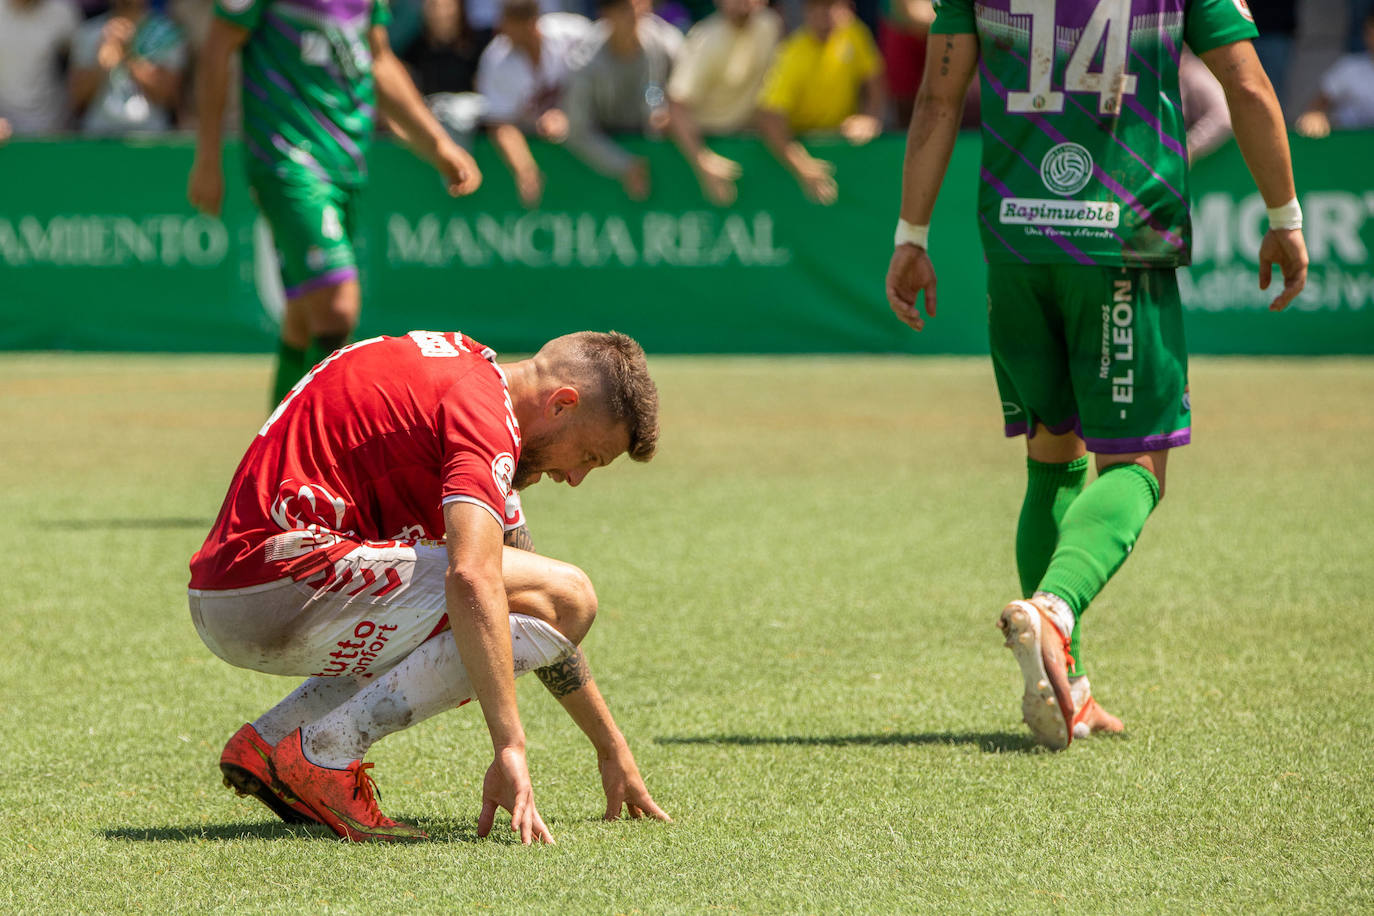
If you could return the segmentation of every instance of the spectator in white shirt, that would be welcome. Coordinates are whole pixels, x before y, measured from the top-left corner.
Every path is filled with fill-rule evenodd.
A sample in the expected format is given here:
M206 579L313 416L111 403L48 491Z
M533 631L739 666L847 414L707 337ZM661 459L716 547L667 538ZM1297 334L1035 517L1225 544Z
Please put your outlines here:
M547 13L540 16L538 0L507 0L502 9L499 35L485 48L478 65L475 87L488 103L486 117L492 139L513 175L520 199L527 207L537 206L542 196L545 178L535 161L524 135L528 132L551 142L562 142L568 134L567 119L561 107L562 90L574 68L581 63L581 53L593 30L591 21L572 13Z
M115 0L110 12L84 23L74 40L69 86L73 106L82 112L82 131L91 134L116 134L170 130L188 57L187 44L179 28L167 16L150 10L148 0Z
M49 133L64 129L68 109L59 66L80 23L79 11L71 0L0 0L0 140L9 134L26 135Z
M1296 124L1297 131L1306 137L1326 137L1332 129L1356 129L1374 127L1374 11L1364 20L1363 35L1366 49L1364 53L1348 54L1336 62L1322 78L1319 94L1307 111L1298 120Z
M746 129L753 123L756 100L782 34L782 20L761 0L716 0L717 12L690 29L668 84L671 135L696 175L704 194L715 204L724 206L733 203L736 197L735 183L741 172L739 164L711 151L703 143L702 134L732 134Z

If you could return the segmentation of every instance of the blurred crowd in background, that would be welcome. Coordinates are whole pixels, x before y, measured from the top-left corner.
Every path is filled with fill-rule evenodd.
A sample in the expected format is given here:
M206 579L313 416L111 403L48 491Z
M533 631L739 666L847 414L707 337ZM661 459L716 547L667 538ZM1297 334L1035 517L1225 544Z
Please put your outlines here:
M794 139L799 135L831 131L858 145L908 123L923 71L926 37L935 13L928 0L714 0L548 0L392 0L391 43L441 122L463 143L487 130L511 171L522 201L537 204L544 184L526 137L562 142L591 168L618 179L633 199L649 194L648 166L616 141L617 134L670 136L688 158L707 198L723 205L734 199L738 166L707 148L711 136L751 133L761 136L810 198L827 204L837 196L831 168ZM214 14L212 0L0 0L0 138L70 133L105 136L192 129L195 124L194 60ZM1306 136L1374 126L1374 0L1250 1L1261 37L1254 43L1293 127ZM1231 132L1223 94L1204 64L1189 55L1180 65L1190 152L1196 158L1224 142ZM971 91L965 123L977 124L976 93Z

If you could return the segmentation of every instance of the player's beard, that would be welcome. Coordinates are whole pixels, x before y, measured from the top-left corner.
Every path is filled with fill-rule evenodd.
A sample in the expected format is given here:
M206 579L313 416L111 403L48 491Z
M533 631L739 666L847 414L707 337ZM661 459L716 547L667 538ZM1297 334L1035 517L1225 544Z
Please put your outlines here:
M512 486L516 491L521 490L537 481L542 474L548 449L541 445L526 443L523 448L512 479Z

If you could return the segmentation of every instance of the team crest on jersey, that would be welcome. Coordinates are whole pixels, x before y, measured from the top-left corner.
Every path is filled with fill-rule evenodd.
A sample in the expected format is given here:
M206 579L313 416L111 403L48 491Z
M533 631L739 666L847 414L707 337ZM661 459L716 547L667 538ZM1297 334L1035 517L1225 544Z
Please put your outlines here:
M513 475L515 468L515 460L511 454L503 452L494 458L491 465L493 478L503 497L508 496L511 490Z
M302 484L290 478L281 482L271 508L271 514L274 521L282 530L305 529L343 530L347 503L320 484Z
M1253 15L1247 4L1247 0L1233 0L1233 3L1240 15L1248 21L1254 23Z
M1093 160L1087 148L1075 143L1065 142L1052 147L1042 159L1040 166L1042 182L1049 191L1061 196L1069 196L1083 189L1091 179L1093 171Z

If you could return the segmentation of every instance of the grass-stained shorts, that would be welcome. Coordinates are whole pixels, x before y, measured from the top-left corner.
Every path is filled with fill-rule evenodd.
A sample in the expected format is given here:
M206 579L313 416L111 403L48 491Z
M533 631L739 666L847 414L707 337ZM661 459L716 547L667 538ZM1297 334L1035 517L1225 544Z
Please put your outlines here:
M1175 269L990 263L988 282L991 356L1002 403L1006 436L1033 435L1037 421L1056 435L1076 430L1094 453L1114 454L1165 449L1187 444L1190 439L1190 410L1182 310Z
M291 299L322 287L340 283L357 276L357 261L353 245L357 224L356 201L359 190L339 187L304 171L287 176L250 171L249 180L255 200L271 228L286 297Z

